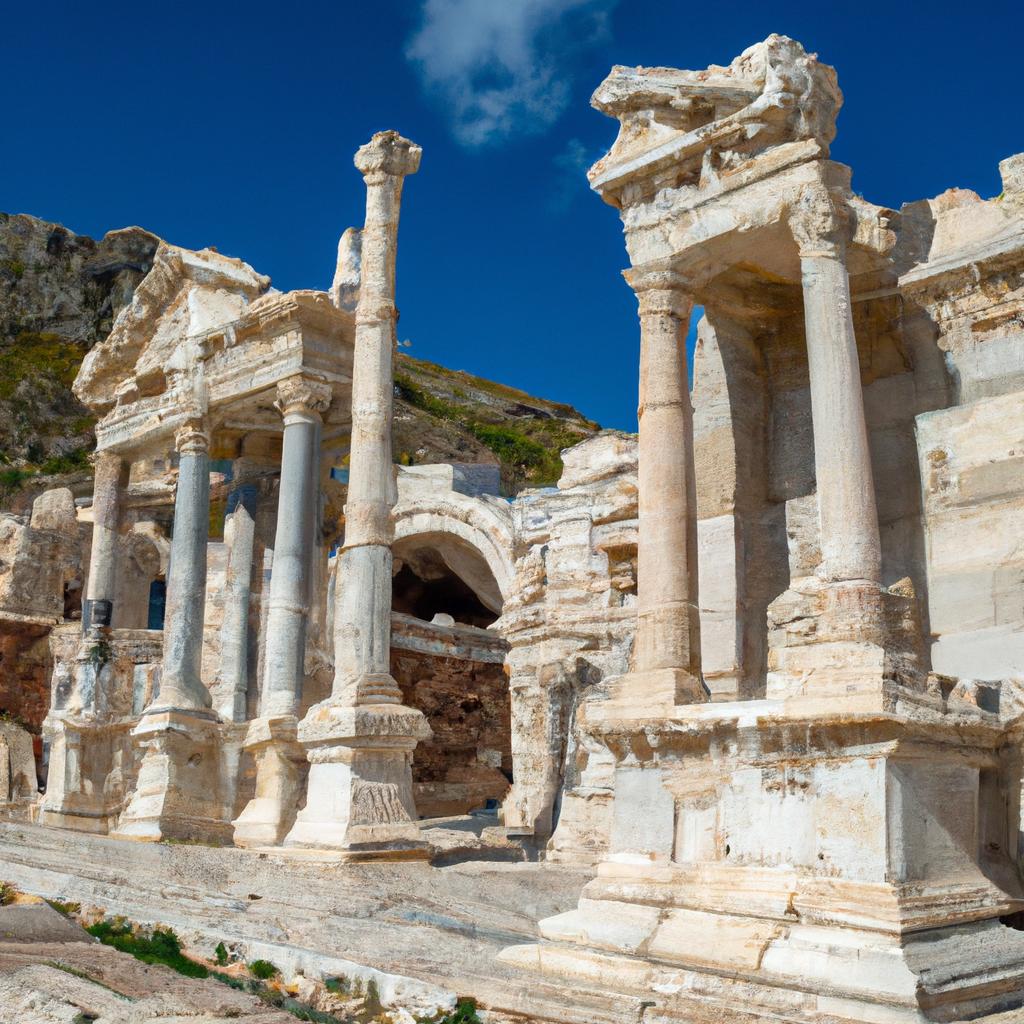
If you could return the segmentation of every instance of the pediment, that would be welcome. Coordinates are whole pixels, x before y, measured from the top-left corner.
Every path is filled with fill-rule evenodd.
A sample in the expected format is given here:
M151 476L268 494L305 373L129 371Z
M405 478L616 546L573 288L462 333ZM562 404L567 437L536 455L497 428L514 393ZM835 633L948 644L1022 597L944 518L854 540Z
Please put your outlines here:
M186 368L182 364L195 358L196 346L189 341L238 319L251 302L269 289L270 280L241 260L221 255L210 249L192 251L161 242L152 269L137 288L130 304L120 313L108 338L88 352L73 386L76 397L100 415L115 405L119 393L128 386L144 394L162 391L168 367Z

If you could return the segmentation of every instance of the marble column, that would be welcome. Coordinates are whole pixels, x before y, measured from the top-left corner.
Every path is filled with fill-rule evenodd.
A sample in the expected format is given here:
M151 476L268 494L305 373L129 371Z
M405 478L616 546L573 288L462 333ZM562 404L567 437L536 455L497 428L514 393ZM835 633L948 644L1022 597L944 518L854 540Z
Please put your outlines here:
M247 718L247 701L249 674L249 640L251 587L256 535L255 524L258 500L258 485L248 477L249 465L247 459L236 459L234 467L234 487L229 497L224 537L228 552L225 579L224 611L220 637L221 651L220 679L222 695L216 710L225 721L244 722Z
M287 845L333 849L341 856L418 856L423 854L412 795L411 760L416 743L431 733L422 712L402 706L399 687L389 672L391 591L391 509L396 499L391 447L393 404L393 355L396 343L395 267L399 211L404 178L418 169L421 149L392 131L379 133L356 153L355 163L367 186L366 220L362 234L361 278L356 320L352 405L352 434L344 548L340 555L335 615L335 677L331 698L311 708L299 728L299 738L307 749L310 765L307 801L287 839Z
M688 386L686 339L692 305L684 280L674 272L627 271L626 278L638 296L641 334L639 382L638 521L637 631L631 672L620 681L614 700L629 714L707 700L707 694L701 678L699 616L697 600L697 534L693 447L692 409Z
M145 714L170 709L206 712L212 704L209 692L202 682L201 671L209 529L209 436L202 422L194 421L179 429L175 436L175 447L180 455L167 586L163 659L159 692Z
M206 423L199 419L187 422L175 435L179 464L168 580L161 685L132 734L142 756L135 792L120 819L115 834L125 838L148 840L175 838L209 842L230 842L230 823L226 817L219 724L201 674L209 521L209 435Z
M809 369L822 561L820 573L828 582L862 581L877 586L881 579L881 555L879 529L846 259L847 216L822 183L805 187L790 216L790 226L799 248Z
M257 766L256 793L234 824L234 842L242 846L278 846L295 819L305 753L297 741L298 715L301 703L313 552L318 514L321 415L331 405L331 388L325 382L298 375L279 383L277 406L285 421L274 557L270 588L263 689L259 717L250 724L245 743Z
M93 524L89 569L82 621L83 632L88 633L94 620L92 613L95 602L107 602L109 612L103 625L111 626L117 571L117 550L121 509L128 468L121 456L112 452L98 452L93 456L94 476L92 514Z

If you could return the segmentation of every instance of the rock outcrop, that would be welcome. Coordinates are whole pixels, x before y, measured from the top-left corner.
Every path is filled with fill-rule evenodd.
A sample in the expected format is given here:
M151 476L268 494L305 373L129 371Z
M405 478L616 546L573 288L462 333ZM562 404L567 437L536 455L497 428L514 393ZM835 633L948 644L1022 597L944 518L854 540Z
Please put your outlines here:
M26 214L0 214L0 507L25 512L35 496L47 487L70 485L79 493L88 493L90 472L86 456L94 445L93 416L70 391L85 353L110 333L114 320L152 266L160 239L137 226L109 232L99 241ZM598 427L570 406L538 398L462 371L455 371L399 353L396 363L395 458L404 465L445 462L499 465L504 488L513 492L524 486L555 484L561 472L559 451L591 436Z

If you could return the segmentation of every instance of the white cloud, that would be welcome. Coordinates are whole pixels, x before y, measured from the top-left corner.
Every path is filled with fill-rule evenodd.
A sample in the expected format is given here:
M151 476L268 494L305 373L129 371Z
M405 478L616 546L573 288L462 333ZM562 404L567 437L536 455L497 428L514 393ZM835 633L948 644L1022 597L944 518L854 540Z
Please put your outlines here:
M552 212L563 213L569 208L576 197L587 193L589 188L585 172L601 155L600 151L592 152L577 138L570 138L560 153L553 158L555 170L548 198L548 205Z
M608 13L619 0L423 0L422 24L407 46L407 56L416 66L426 89L448 109L456 139L472 148L501 141L513 135L542 132L557 120L569 101L574 56L606 36Z

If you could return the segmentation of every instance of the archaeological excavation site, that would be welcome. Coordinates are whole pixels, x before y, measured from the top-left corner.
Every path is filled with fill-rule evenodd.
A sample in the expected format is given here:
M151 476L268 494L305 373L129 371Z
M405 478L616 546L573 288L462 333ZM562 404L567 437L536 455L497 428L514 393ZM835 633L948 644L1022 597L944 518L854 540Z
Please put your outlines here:
M24 214L0 215L0 411L5 432L0 501L0 1020L5 1022L316 1021L326 1024L911 1024L1024 1021L1024 153L1003 159L996 198L957 188L889 210L853 191L850 168L829 158L842 98L835 70L788 36L772 35L724 65L697 70L613 66L591 105L619 125L615 143L588 171L590 189L622 218L624 280L593 280L593 289L630 288L639 311L634 335L617 343L637 353L639 434L603 429L571 407L411 357L397 346L399 208L416 205L421 147L392 129L349 141L355 164L340 181L365 203L365 221L342 234L331 290L279 291L259 269L213 248L191 251L133 227L94 240ZM592 198L589 217L614 217Z

